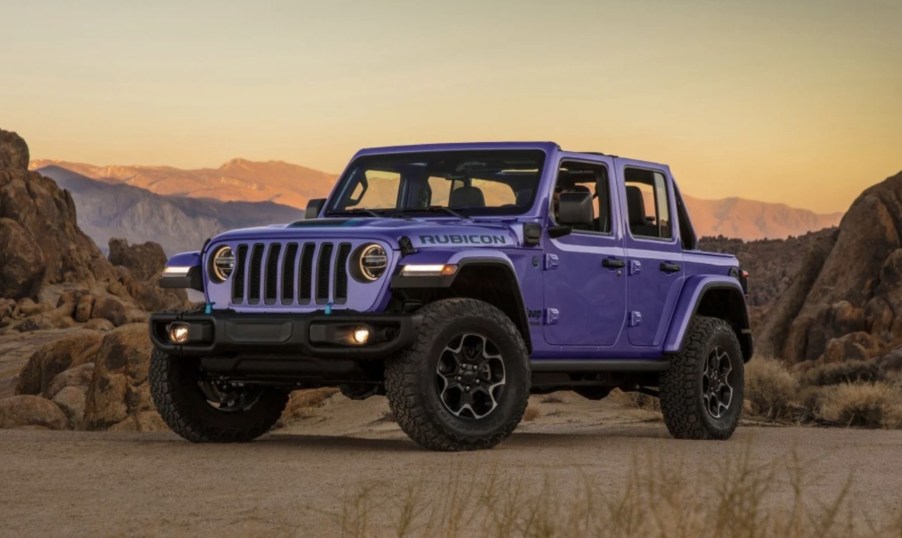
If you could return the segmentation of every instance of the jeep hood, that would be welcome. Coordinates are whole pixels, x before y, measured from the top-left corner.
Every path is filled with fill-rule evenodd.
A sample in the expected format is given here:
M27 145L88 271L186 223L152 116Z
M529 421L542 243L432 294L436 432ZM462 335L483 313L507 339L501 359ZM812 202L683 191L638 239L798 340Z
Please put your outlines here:
M285 240L328 239L369 239L385 241L395 249L399 248L398 241L403 237L409 238L414 248L447 247L455 245L466 247L508 247L520 244L520 224L513 220L505 221L489 221L446 219L355 218L346 219L325 218L299 221L294 223L230 230L212 238L211 243L281 239Z

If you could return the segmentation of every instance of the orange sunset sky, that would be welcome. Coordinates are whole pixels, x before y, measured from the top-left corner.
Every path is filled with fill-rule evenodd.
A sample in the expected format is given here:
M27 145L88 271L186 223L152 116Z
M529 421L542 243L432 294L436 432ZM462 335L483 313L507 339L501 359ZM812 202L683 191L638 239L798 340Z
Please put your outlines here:
M555 140L568 149L600 151L669 163L686 193L705 198L735 196L790 204L823 212L844 210L862 189L902 169L902 1L629 1L445 1L121 2L55 2L0 0L0 127L18 132L29 141L33 157L107 164L164 164L182 167L214 167L231 158L278 159L337 173L358 147L440 141L491 140Z

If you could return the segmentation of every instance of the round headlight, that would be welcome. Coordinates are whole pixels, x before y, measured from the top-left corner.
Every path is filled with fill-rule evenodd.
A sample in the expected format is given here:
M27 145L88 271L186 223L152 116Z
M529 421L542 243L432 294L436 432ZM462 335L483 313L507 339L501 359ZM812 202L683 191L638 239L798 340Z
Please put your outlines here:
M211 276L216 280L220 282L226 281L233 273L235 266L235 257L232 249L228 246L223 246L215 250L211 258L210 268Z
M387 268L388 262L388 257L386 252L383 247L377 244L367 244L358 248L352 260L354 264L352 271L357 280L365 282L372 282L377 280L383 275Z

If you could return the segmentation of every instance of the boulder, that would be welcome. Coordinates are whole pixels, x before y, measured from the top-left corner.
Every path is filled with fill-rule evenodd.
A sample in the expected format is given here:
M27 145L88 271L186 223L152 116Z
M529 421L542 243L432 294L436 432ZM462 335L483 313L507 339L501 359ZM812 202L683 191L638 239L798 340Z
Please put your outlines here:
M93 305L91 316L94 319L104 319L109 321L115 326L119 326L123 325L127 322L126 309L122 302L116 298L111 296L105 296L96 299Z
M17 395L0 400L0 428L40 428L56 430L66 429L69 423L68 419L63 411L56 404L42 397L33 395Z
M66 370L55 377L43 393L45 397L52 399L62 390L68 387L82 387L86 389L91 383L93 377L94 365L93 361Z
M166 429L159 417L153 418L156 413L150 397L147 379L151 347L146 324L130 324L114 330L105 336L96 355L94 374L88 390L84 418L84 428L91 430L120 429L142 431Z
M167 260L167 256L159 244L151 242L129 246L127 239L113 238L109 242L109 254L108 258L111 264L126 267L134 277L144 282L158 277Z
M89 294L85 294L79 297L74 310L74 320L82 324L88 322L91 318L95 301L95 297Z
M62 389L52 398L52 402L58 406L66 416L69 429L80 429L83 421L85 407L87 386L67 386Z
M16 394L30 394L34 395L46 393L54 379L60 374L72 368L92 361L94 354L100 346L103 335L92 331L81 331L73 335L46 344L33 354L29 358L25 366L20 373L16 388Z

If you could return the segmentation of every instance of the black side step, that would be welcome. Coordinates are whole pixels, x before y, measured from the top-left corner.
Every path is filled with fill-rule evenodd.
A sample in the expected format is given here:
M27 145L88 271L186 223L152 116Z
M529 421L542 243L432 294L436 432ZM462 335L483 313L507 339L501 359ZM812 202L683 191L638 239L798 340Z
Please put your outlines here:
M631 360L625 359L621 360L573 359L541 359L531 361L532 372L560 372L565 373L578 372L582 373L593 372L657 372L666 371L670 364L668 359L651 360L637 359Z

